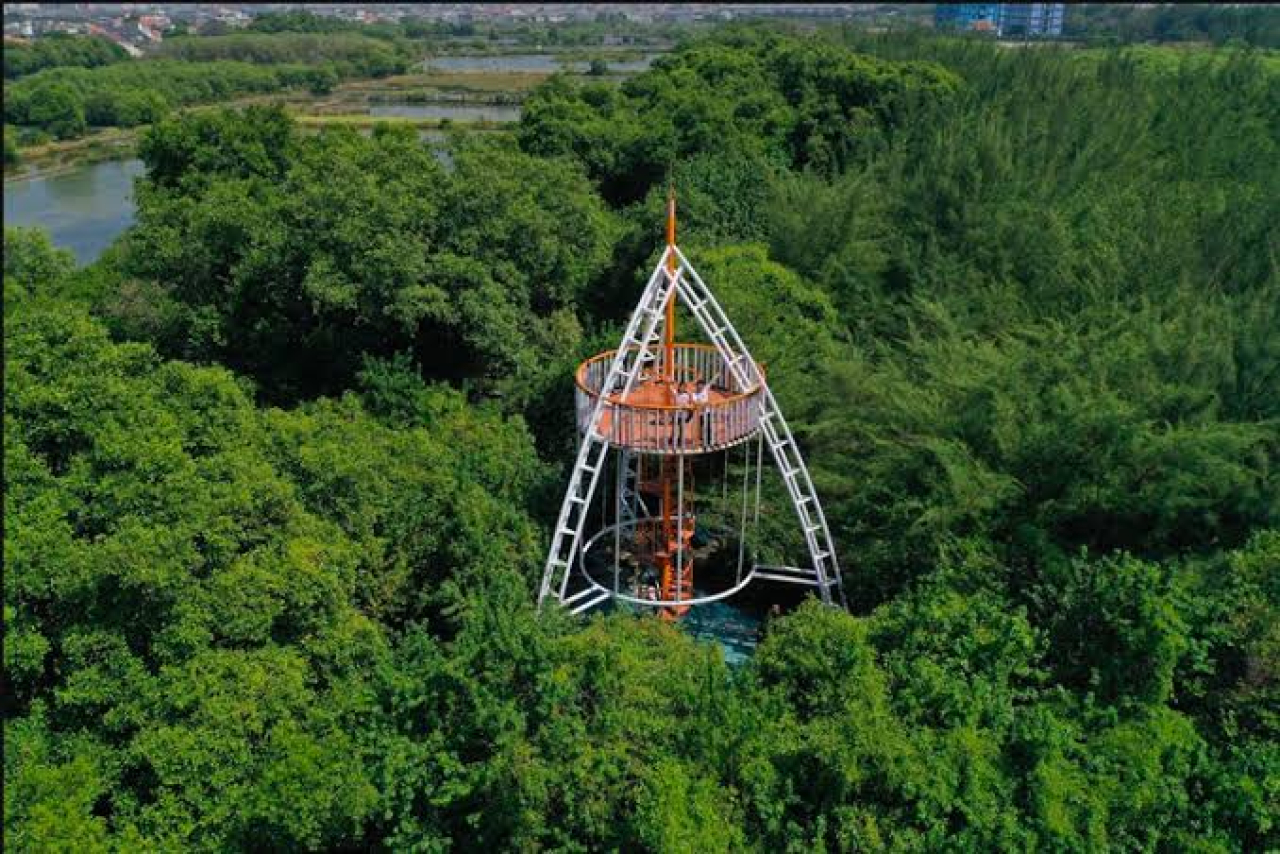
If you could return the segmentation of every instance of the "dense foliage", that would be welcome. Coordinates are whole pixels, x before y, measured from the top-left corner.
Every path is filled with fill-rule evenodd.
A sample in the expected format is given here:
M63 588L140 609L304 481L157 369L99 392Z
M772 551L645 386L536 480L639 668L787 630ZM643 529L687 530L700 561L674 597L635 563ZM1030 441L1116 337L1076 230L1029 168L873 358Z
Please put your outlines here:
M655 73L635 76L619 87L606 83L574 84L561 77L539 90L525 105L519 136L525 149L541 155L572 154L581 160L609 200L623 203L638 200L654 183L662 181L672 163L709 150L728 156L751 154L778 166L833 174L874 150L916 102L944 100L959 85L955 77L928 63L896 64L850 54L833 45L773 37L752 36L750 50L733 49L746 37L694 46L657 60Z
M17 128L6 124L3 129L3 161L5 167L16 165L20 159L19 151L17 141Z
M361 23L332 15L319 15L304 9L296 9L285 11L268 11L254 16L247 29L251 32L260 33L309 33L324 34L347 33L363 29Z
M413 53L408 48L361 34L240 33L235 35L170 38L147 59L102 67L106 62L69 61L33 66L26 59L22 79L6 84L4 122L64 139L81 136L91 127L130 127L157 122L176 107L229 100L235 97L291 89L306 89L317 94L329 92L340 80L362 77L382 77L407 70ZM9 50L6 46L6 77L9 73Z
M1208 42L1219 44L1235 41L1270 48L1280 48L1280 10L1270 4L1166 4L1083 4L1071 8L1064 22L1065 35L1069 37L1126 43L1150 41L1167 42Z
M228 60L267 64L297 64L329 65L342 77L381 77L406 71L409 59L383 41L357 34L288 34L240 33L226 36L182 37L166 40L154 54L159 57L198 62Z
M456 151L447 171L409 128L385 129L367 138L350 131L303 137L279 110L253 110L247 116L213 114L161 124L148 138L140 151L152 179L140 192L140 221L129 238L127 272L144 280L183 284L171 294L174 317L161 334L175 352L190 358L220 360L258 379L271 397L290 399L349 386L364 356L406 352L438 378L474 380L479 391L528 396L546 372L547 360L572 355L579 328L572 307L609 258L613 221L581 173L566 162L540 161L507 147L476 142Z
M1006 50L982 42L832 31L805 40L771 30L731 28L687 46L620 88L553 80L534 96L514 139L452 141L444 163L410 132L301 134L279 110L218 111L163 121L147 134L137 223L99 265L80 271L37 232L5 233L5 830L13 850L569 850L740 851L1271 850L1280 834L1280 120L1280 74L1249 52L1210 52L1207 61L1159 68L1125 53ZM837 534L853 615L808 604L776 622L744 668L656 619L535 617L530 598L571 444L568 372L576 360L612 342L655 250L667 180L680 189L682 245L742 329L797 430ZM785 546L786 507L767 493L765 540Z
M543 50L547 47L600 46L608 36L611 41L628 44L667 43L679 36L687 36L691 26L686 22L655 21L641 22L620 13L598 12L594 21L574 20L551 23L533 21L526 18L477 18L454 20L408 14L397 22L382 21L366 23L294 9L286 11L273 11L255 15L248 27L249 32L268 33L357 33L375 38L393 40L406 39L429 42L438 47L462 48L468 51L509 48L518 45L525 49Z
M124 63L95 69L57 68L43 71L6 85L4 108L5 123L42 129L60 139L81 136L89 126L133 126L155 122L174 107L228 99L235 96L276 91L285 88L311 85L313 69L303 66L265 67L243 62L224 61L200 63L171 60L148 60Z
M128 55L122 47L109 39L98 36L76 36L60 33L55 33L27 42L6 40L3 52L4 79L8 80L22 77L47 68L58 67L82 67L89 68L107 65L129 59Z

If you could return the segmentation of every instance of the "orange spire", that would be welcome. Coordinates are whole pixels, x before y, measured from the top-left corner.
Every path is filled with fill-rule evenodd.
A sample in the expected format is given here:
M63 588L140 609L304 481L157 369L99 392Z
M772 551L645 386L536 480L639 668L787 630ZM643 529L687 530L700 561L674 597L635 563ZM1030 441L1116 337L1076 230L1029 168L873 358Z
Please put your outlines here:
M669 188L667 211L666 233L667 245L674 248L676 240L676 212L674 187Z
M676 294L674 288L669 295L665 309L665 320L663 334L665 374L671 402L675 402L675 385L676 379L674 349L676 330ZM677 269L676 257L674 252L676 231L675 197L674 186L669 187L666 228L667 234L667 269L669 276L674 277Z

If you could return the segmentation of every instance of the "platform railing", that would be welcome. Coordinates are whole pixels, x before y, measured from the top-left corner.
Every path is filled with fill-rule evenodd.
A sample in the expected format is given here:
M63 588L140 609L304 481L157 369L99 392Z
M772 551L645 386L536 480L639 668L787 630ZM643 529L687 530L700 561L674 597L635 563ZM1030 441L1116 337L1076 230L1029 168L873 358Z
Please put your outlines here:
M741 390L718 352L707 345L684 344L676 346L674 375L677 381L701 385L708 382L721 396L709 402L686 405L663 405L651 403L638 403L607 395L605 413L599 425L602 436L612 444L658 454L701 453L723 449L753 436L759 428L759 386ZM584 363L577 373L576 407L579 433L585 431L610 364L613 353L603 353ZM659 360L648 367L638 380L639 386L666 375L665 365Z

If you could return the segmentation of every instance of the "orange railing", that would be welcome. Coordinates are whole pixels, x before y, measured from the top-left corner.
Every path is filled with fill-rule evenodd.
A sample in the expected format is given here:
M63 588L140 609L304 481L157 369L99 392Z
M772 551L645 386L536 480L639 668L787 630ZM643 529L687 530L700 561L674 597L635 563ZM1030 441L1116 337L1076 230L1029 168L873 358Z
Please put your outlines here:
M759 384L743 388L737 383L720 353L709 345L684 343L675 345L673 375L677 382L711 383L712 399L704 404L681 405L653 402L655 387L662 384L668 373L661 360L639 377L631 393L624 399L619 390L606 396L599 431L611 444L654 453L699 453L728 447L754 435L759 426ZM576 407L579 433L585 433L615 352L610 350L582 363L577 372Z

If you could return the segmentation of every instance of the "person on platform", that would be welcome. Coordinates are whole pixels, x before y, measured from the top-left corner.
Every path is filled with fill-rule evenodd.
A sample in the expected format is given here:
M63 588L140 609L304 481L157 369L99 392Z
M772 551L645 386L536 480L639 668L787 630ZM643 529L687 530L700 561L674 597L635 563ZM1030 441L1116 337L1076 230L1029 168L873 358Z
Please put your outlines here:
M700 433L703 444L708 447L713 444L712 429L712 414L710 406L710 381L704 383L693 395L693 403L698 408L700 421Z
M684 448L686 441L686 424L693 417L692 404L692 396L684 382L677 385L677 392L675 400L677 406L683 409L676 414L677 441L680 448Z

